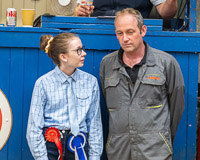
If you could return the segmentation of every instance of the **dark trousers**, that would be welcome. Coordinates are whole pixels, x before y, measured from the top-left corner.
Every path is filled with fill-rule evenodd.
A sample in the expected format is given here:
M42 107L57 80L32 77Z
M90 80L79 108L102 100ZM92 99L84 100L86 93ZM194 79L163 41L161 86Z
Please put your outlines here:
M65 134L64 132L63 134L61 130L62 135L62 138L60 140L62 145L63 159L64 160L75 160L75 154L68 150L67 144L68 140L72 134L68 132L70 131L65 131ZM47 152L48 156L48 160L58 160L59 154L58 149L55 143L53 142L46 141ZM84 148L85 152L88 158L88 142L87 142ZM44 135L47 128L44 128L43 131L43 135Z

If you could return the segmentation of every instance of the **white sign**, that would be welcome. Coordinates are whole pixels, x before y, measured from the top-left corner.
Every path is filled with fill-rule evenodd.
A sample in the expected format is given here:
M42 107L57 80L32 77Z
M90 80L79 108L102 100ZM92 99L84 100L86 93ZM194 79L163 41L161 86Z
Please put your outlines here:
M12 127L12 112L8 101L4 93L0 90L0 151L3 148L7 141L10 135L10 134Z
M72 1L70 0L58 0L59 4L62 6L66 6Z

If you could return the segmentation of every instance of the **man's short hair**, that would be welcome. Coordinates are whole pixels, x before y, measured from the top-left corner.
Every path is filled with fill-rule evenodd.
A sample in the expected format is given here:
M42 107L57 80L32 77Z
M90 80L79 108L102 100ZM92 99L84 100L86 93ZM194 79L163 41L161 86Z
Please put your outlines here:
M116 15L115 21L116 23L117 18L122 15L129 14L134 16L132 17L135 17L137 21L137 25L140 31L142 30L142 26L144 25L144 21L142 16L140 12L139 11L132 8L127 8L122 10L117 12Z

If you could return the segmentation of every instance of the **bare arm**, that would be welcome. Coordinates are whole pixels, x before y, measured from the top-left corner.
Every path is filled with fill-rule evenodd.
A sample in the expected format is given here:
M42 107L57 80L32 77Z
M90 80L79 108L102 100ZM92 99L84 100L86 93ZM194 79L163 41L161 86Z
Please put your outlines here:
M174 17L177 11L177 0L166 0L166 1L156 6L157 11L158 11L162 18L166 19L170 19Z

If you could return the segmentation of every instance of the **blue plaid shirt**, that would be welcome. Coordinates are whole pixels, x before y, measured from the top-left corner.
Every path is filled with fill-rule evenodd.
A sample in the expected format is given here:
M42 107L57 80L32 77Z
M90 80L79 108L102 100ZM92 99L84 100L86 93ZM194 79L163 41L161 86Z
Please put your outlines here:
M59 67L55 67L55 69L49 72L38 79L35 84L33 92L30 110L27 129L27 139L31 152L35 159L40 160L48 160L47 153L44 136L42 135L43 127L55 127L60 130L70 128L67 96L67 88L69 84L67 80L68 76L61 71ZM73 80L72 87L73 85L74 92L76 99L77 109L77 121L79 125L81 131L85 132L89 134L88 138L89 146L89 160L99 160L102 153L103 144L102 127L100 111L100 102L99 88L97 80L95 77L89 74L78 69L77 68L72 76Z

